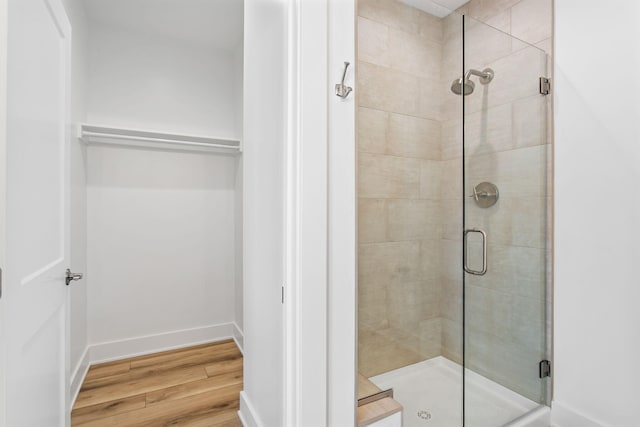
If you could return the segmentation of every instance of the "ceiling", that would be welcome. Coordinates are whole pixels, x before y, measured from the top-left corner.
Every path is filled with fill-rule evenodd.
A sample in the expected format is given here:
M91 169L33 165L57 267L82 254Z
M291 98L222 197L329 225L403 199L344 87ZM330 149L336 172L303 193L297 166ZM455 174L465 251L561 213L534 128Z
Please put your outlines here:
M90 19L102 23L176 39L191 43L205 44L214 48L228 50L235 50L242 41L243 31L243 0L85 0L86 11Z
M470 0L439 0L435 1L427 0L400 0L401 2L435 16L442 18L448 16L449 14L468 2Z

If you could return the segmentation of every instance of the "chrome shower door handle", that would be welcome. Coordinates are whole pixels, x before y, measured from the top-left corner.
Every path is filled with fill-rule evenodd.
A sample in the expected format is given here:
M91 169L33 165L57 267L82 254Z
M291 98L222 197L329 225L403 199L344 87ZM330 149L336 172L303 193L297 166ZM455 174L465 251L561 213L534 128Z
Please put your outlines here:
M482 276L487 273L487 234L483 230L477 229L469 229L464 231L463 246L463 257L464 271L468 273L473 275ZM467 263L468 259L468 233L479 233L482 237L482 270L479 271L469 268Z

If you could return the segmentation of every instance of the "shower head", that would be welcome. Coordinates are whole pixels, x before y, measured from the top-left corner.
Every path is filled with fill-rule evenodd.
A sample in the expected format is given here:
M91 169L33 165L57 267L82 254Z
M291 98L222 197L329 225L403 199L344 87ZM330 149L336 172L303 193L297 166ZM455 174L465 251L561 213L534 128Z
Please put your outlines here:
M469 95L474 92L475 87L475 83L471 80L467 80L460 78L453 81L451 87L452 92L457 95L461 95L464 89L464 96Z
M474 92L475 87L475 83L472 81L470 79L472 75L478 76L481 84L485 85L489 83L493 80L495 74L493 70L489 68L487 68L482 71L471 69L466 73L464 77L454 80L451 86L451 90L454 94L459 95L463 94L463 90L465 96L470 94Z

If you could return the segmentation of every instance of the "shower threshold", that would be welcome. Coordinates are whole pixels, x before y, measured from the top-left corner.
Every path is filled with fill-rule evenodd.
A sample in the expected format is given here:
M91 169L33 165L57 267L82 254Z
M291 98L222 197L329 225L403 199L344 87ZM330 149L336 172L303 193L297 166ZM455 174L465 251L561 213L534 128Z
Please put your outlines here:
M373 383L382 389L394 388L394 399L403 405L403 427L449 427L462 425L462 366L441 356L369 378ZM466 379L466 427L532 426L542 425L534 420L530 423L512 422L517 419L522 420L524 414L543 412L538 409L540 405L474 372L467 370Z

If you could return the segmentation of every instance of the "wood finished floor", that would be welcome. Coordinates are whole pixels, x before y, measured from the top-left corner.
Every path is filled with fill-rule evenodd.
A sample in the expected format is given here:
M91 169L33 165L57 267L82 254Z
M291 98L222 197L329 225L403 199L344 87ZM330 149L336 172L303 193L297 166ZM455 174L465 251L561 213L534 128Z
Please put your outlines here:
M92 366L86 376L72 411L71 426L113 427L148 426L241 427L237 412L239 405L239 393L243 387L243 357L233 340L220 342L159 353Z

